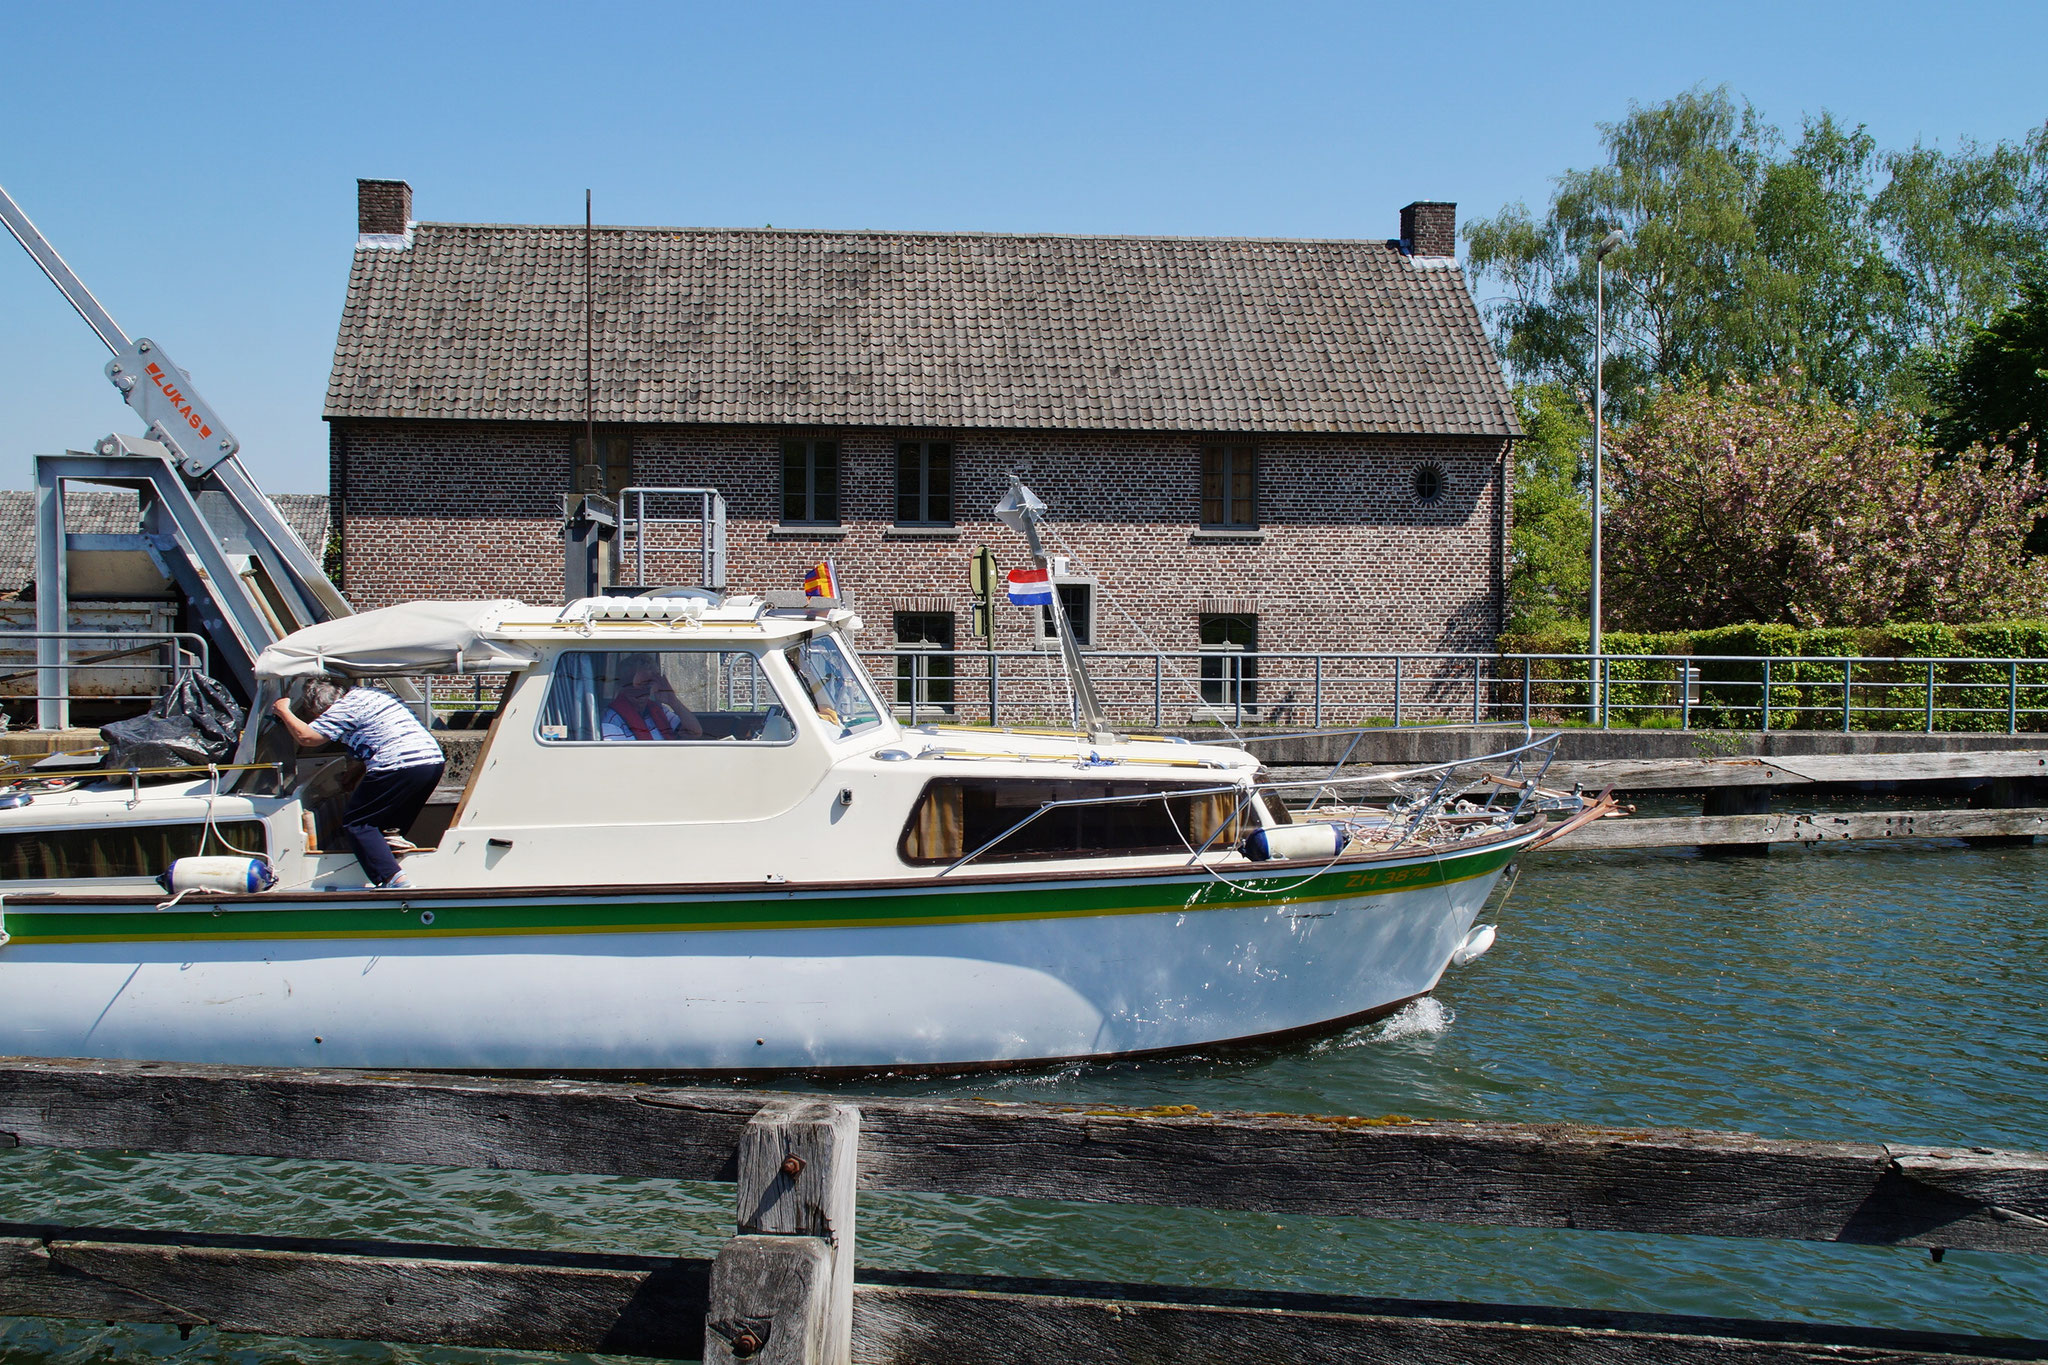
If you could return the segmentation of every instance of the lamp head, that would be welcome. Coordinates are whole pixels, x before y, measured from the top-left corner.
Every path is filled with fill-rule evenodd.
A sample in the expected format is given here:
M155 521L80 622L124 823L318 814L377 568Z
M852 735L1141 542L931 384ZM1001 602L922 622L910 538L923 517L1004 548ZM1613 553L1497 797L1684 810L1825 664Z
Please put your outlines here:
M1609 232L1595 247L1596 262L1603 259L1625 243L1626 239L1624 234L1618 229Z

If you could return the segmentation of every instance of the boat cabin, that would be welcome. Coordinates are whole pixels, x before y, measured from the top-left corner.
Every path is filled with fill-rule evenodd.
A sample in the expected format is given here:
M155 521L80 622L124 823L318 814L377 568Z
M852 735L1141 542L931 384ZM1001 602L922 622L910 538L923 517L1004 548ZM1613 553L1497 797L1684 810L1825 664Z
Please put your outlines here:
M147 885L177 857L231 853L267 857L281 890L363 893L368 884L338 825L361 766L340 750L298 750L268 705L309 676L332 675L405 693L434 678L491 679L500 694L471 771L443 788L407 837L421 848L402 854L408 880L421 892L550 885L566 888L876 881L987 874L1026 863L1045 871L1230 859L1247 829L1286 818L1251 795L1255 761L1240 751L1144 737L1097 745L1080 736L899 725L849 643L860 619L845 608L774 607L760 599L689 592L671 596L585 599L557 609L511 602L409 604L331 621L280 640L257 663L262 685L233 773L176 775L155 785L114 775L0 815L0 874L45 889Z

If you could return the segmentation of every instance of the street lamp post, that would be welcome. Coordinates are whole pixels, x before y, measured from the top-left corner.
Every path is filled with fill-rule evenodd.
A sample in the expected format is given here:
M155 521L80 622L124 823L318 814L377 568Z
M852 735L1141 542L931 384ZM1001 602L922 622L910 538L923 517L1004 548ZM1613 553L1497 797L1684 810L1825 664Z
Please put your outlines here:
M1602 719L1602 634L1601 567L1603 522L1602 477L1604 430L1604 259L1625 241L1622 231L1613 230L1596 245L1596 370L1595 393L1595 445L1592 476L1592 525L1590 614L1590 720L1597 725Z

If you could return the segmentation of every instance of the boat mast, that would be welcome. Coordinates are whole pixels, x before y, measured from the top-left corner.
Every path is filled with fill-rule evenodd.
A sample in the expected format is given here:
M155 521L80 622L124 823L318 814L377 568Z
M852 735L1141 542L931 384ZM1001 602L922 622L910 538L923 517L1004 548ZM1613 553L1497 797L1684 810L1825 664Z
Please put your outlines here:
M1100 744L1114 743L1116 738L1106 718L1071 631L1056 585L1052 583L1052 563L1038 531L1046 505L1012 474L1009 491L993 510L997 519L1024 536L1035 562L1046 571L1051 595L1051 616L1064 663L1090 742Z

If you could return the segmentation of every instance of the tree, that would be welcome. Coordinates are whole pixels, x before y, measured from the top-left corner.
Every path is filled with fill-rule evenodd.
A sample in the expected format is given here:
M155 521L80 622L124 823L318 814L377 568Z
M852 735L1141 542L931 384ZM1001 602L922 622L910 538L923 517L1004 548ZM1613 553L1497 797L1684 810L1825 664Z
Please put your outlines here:
M1751 217L1775 134L1746 102L1738 107L1724 89L1689 92L1659 106L1632 109L1626 120L1601 126L1609 162L1591 170L1566 171L1540 224L1519 204L1467 227L1468 259L1475 272L1505 284L1507 297L1491 309L1504 358L1517 375L1530 382L1558 384L1591 400L1595 324L1595 244L1617 226L1627 234L1628 244L1610 263L1608 390L1623 416L1637 394L1664 378L1741 369L1736 355L1759 320L1743 277L1756 251Z
M1586 620L1590 590L1590 555L1589 452L1592 425L1586 410L1561 386L1518 387L1516 396L1525 437L1518 445L1513 505L1514 521L1510 550L1510 629L1531 630L1559 622Z
M1878 159L1874 141L1863 128L1847 129L1826 113L1806 122L1801 141L1789 158L1769 165L1753 214L1759 259L1747 273L1751 306L1774 320L1734 370L1747 375L1799 373L1806 381L1841 402L1875 407L1894 392L1896 375L1914 343L1905 275L1889 258L1873 217L1871 189Z
M1629 244L1608 260L1609 410L1625 421L1663 387L1776 375L1822 391L1840 402L1917 410L1924 402L1925 375L1968 331L2017 298L2019 281L2048 264L2048 123L2017 143L1881 153L1863 128L1843 125L1826 112L1805 121L1798 145L1785 154L1782 136L1751 107L1722 89L1690 91L1601 127L1608 158L1600 167L1565 172L1541 222L1520 204L1467 227L1468 260L1476 275L1505 289L1488 311L1503 358L1521 381L1560 384L1590 401L1594 339L1594 245L1612 228L1624 230Z
M1956 454L1976 445L2002 448L2030 461L2039 472L2048 473L2048 277L2025 285L2021 303L1970 334L1953 361L1931 370L1927 432L1944 450Z
M1943 358L1965 339L1972 324L1981 324L2019 299L2022 281L2048 272L2048 122L2017 143L2000 143L1986 149L1966 139L1954 154L1920 146L1884 157L1890 179L1872 200L1871 213L1906 281L1908 312L1917 345L1926 353Z
M1612 436L1614 504L1605 555L1614 622L1645 629L1703 628L1754 621L1801 625L1870 625L1893 621L1959 622L2039 613L2048 608L2048 562L2021 553L2045 488L2030 468L1978 447L1948 465L1912 440L1905 420L1892 415L1866 420L1800 382L1732 380L1717 394L1700 387L1662 392L1633 426Z

